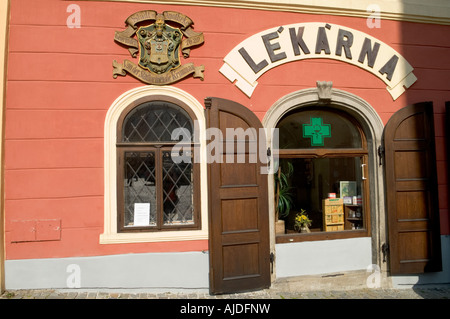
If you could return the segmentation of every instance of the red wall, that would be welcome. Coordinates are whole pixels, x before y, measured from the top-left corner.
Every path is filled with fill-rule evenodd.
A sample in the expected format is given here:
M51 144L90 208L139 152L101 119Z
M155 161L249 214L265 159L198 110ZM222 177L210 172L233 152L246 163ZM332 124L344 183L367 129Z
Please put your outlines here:
M450 27L427 24L404 23L383 20L380 29L368 29L365 19L333 16L186 6L170 6L109 2L46 0L11 0L11 11L6 103L5 163L6 215L6 249L7 259L85 256L139 252L207 250L208 241L99 245L99 236L103 231L103 131L106 112L115 99L126 91L144 84L129 75L112 79L112 60L122 61L130 58L127 49L114 42L114 32L125 29L124 21L129 15L140 10L177 11L187 15L194 21L194 30L204 32L205 42L201 47L193 49L187 62L205 65L205 81L188 77L175 85L191 94L202 103L205 97L213 96L231 99L252 109L261 119L273 103L286 94L302 89L314 87L317 80L333 81L333 87L358 95L372 105L385 123L395 111L409 104L425 101L434 101L435 111L441 226L441 234L450 234L449 226L447 193L447 170L444 133L444 102L450 100L450 36ZM276 26L302 22L325 22L338 24L365 32L390 45L406 58L413 67L418 81L394 102L382 81L370 73L352 65L334 60L306 60L285 64L269 71L262 76L253 95L250 99L218 72L226 54L242 41L254 34ZM53 233L43 226L41 235L54 240L41 241L39 236L30 242L11 242L26 237L32 225L19 221L58 220L62 231ZM69 4L78 4L81 9L81 28L68 28L65 21L71 13L66 11Z

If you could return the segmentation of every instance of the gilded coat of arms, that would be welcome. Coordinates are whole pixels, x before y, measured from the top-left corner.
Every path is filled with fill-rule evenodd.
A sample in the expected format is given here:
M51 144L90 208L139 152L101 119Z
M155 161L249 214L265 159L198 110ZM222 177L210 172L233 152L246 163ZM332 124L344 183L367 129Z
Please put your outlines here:
M181 64L180 59L180 53L184 58L188 58L192 47L203 44L204 40L202 33L195 32L192 28L193 21L188 17L180 13L171 11L166 11L160 14L152 10L148 10L135 13L126 19L127 28L122 31L116 31L114 40L123 45L127 46L132 57L136 58L139 52L138 64L126 59L121 65L115 59L113 62L113 77L117 78L118 75L125 76L127 72L147 84L164 85L175 82L192 74L194 78L204 79L203 73L204 69L204 65L196 66L193 63Z

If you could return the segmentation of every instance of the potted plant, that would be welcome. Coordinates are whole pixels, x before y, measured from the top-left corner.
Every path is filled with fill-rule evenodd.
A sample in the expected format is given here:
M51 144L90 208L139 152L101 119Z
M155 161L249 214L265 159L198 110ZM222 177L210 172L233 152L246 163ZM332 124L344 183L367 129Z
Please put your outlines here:
M280 164L277 174L275 176L275 184L276 188L275 201L275 209L276 217L275 215L276 225L276 234L285 234L285 221L280 218L284 218L288 216L292 207L293 203L291 192L290 194L291 188L289 184L289 179L293 172L293 165L289 162L285 162L287 163L286 167L282 168Z
M310 220L305 210L303 209L301 209L300 213L297 214L295 218L295 223L294 227L297 231L302 232L308 232L309 234L310 230L309 227L311 226L312 220Z

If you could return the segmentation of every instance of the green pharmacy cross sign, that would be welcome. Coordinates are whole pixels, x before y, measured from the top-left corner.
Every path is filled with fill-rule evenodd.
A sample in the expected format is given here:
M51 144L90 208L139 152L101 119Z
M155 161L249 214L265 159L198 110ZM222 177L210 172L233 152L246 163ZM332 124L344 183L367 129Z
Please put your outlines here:
M331 124L323 124L323 119L319 118L311 117L310 124L303 124L303 138L311 138L311 146L324 146L324 138L331 137Z

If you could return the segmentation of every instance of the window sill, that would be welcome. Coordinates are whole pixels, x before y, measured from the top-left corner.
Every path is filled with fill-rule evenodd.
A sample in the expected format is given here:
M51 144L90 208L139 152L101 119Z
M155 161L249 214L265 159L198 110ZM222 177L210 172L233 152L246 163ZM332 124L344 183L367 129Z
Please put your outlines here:
M348 238L369 237L370 235L367 229L362 229L360 230L347 230L331 232L316 232L306 233L286 234L276 235L276 244L291 243L295 242L316 241L325 240L344 239Z
M117 244L134 243L157 242L181 241L194 240L203 240L208 239L208 235L207 231L200 230L198 231L181 231L173 232L175 231L161 232L145 232L123 233L104 233L100 235L100 244Z

